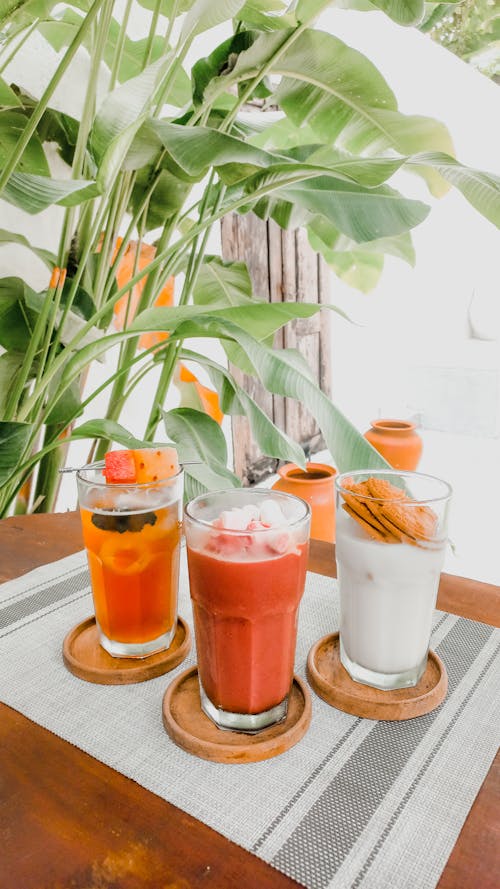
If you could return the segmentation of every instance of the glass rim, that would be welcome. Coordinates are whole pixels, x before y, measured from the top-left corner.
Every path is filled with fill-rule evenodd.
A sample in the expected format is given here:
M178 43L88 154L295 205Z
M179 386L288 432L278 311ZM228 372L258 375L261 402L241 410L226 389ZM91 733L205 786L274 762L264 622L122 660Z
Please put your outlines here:
M372 475L379 477L397 476L406 480L417 479L421 479L428 482L437 483L443 487L446 493L426 497L414 498L405 505L414 506L436 502L449 500L453 493L452 486L444 480L436 476L429 474L406 470L388 469L366 469L347 471L338 475L335 479L335 488L340 492L344 492L350 496L356 497L366 500L370 500L380 502L398 502L398 497L377 497L367 494L360 494L342 486L342 482L346 479Z
M229 488L231 489L221 489L214 491L208 491L193 498L184 506L184 513L191 521L208 529L212 529L222 531L226 534L243 535L275 532L281 529L287 528L293 528L307 519L311 517L311 508L308 502L299 497L283 492L265 489ZM272 526L255 529L250 532L246 529L214 529L213 522L198 518L192 515L189 508L198 501L205 499L210 496L225 495L233 491L243 491L251 497L258 496L265 496L266 492L279 499L291 500L300 502L305 509L304 515L285 525L279 526Z
M166 478L150 481L138 483L139 482L107 483L105 476L91 480L85 477L81 474L87 471L103 469L105 465L104 460L92 462L79 468L76 473L77 481L90 486L98 486L107 487L114 490L135 488L140 490L145 489L154 485L162 485L176 480L183 474L184 469L181 464L178 472Z

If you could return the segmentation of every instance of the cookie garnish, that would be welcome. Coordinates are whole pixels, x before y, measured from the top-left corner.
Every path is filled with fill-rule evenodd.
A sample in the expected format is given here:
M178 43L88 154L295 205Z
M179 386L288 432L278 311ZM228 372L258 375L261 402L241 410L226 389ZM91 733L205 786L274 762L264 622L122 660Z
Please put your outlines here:
M433 510L416 502L406 495L403 490L382 479L371 477L365 481L355 484L351 478L345 479L341 493L345 503L343 507L348 514L357 521L372 538L391 543L400 542L417 545L433 540L436 531L438 519Z
M381 537L385 538L387 530L382 522L378 518L375 512L369 508L369 501L360 499L362 496L370 497L366 482L355 484L350 482L348 486L344 483L344 487L351 491L354 496L342 493L346 504L349 508L349 511L355 514L360 522L368 523L373 527L380 532Z
M388 543L389 542L398 542L397 538L383 528L379 529L369 522L361 518L359 514L355 512L345 503L342 508L353 518L357 521L369 536L376 540Z

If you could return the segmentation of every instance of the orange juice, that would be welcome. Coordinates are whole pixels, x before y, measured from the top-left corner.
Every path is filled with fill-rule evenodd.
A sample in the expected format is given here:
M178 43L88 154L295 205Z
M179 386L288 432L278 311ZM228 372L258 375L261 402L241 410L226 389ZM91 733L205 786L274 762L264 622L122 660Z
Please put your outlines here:
M109 654L119 657L143 657L170 646L176 631L181 528L182 479L178 476L162 482L107 486L100 471L91 468L79 471L78 484L83 536L87 553L95 613L101 644Z
M102 632L110 639L124 643L146 643L171 631L176 621L180 542L180 524L173 509L165 508L157 509L154 513L105 515L81 509L84 542L87 550L96 617ZM103 527L103 519L118 522L133 519L146 520L141 530L119 530ZM157 516L154 525L148 521L149 516Z

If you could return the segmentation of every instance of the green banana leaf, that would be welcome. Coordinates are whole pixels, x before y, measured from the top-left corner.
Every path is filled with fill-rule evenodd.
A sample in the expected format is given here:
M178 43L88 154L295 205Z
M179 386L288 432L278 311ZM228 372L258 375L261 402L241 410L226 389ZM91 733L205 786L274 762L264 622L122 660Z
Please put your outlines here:
M43 18L47 16L51 9L55 4L56 0L0 0L0 28L3 28L7 23L24 24L28 24L36 18Z
M227 457L227 446L224 434L218 423L205 413L201 411L186 407L181 407L161 412L166 432L170 440L175 443L179 451L181 461L201 460L205 463L226 469Z
M462 193L469 203L498 228L500 227L500 177L494 174L465 167L453 158L442 153L430 152L417 155L407 160L406 165L410 168L414 165L418 167L432 166L445 179Z
M305 457L302 448L284 432L279 429L243 388L239 386L227 369L213 360L201 354L183 348L180 353L180 359L192 361L206 369L218 393L222 411L229 415L246 415L254 440L263 454L300 465L305 467Z
M71 440L89 439L100 438L112 441L122 445L126 448L130 449L155 446L150 442L139 439L133 435L120 424L114 421L107 419L93 419L81 424L73 429L71 436Z
M424 0L371 0L373 5L384 12L397 23L404 26L408 26L417 25L423 18L425 11L425 4Z
M11 109L19 107L21 104L20 100L16 94L4 80L0 77L0 107L7 109Z
M56 376L49 387L48 396L48 402L50 406L45 418L46 425L55 425L64 427L71 421L82 413L79 382L75 380L70 386L66 388L60 397L56 395L59 382Z
M33 334L36 321L37 312L35 306L36 293L22 279L11 276L0 279L0 346L8 352L26 352L30 339Z
M370 189L332 177L321 176L305 181L287 182L287 178L283 173L268 172L253 177L244 185L253 199L267 193L278 191L280 196L305 210L310 214L323 216L340 231L358 243L401 234L421 223L429 213L430 208L420 201L407 199L388 186ZM228 209L241 193L241 186L227 190L225 202Z
M58 52L70 43L82 22L82 17L72 9L65 9L61 17L42 22L38 28L51 46ZM139 75L143 69L143 62L148 44L148 38L133 40L127 36L124 41L117 73L119 82L123 83ZM173 81L170 96L171 103L178 107L182 107L190 100L191 94L190 79L180 64L176 69L175 77ZM120 32L120 24L116 19L112 19L109 26L107 42L104 51L104 60L110 69L117 51ZM162 36L156 35L151 44L150 58L153 63L165 54L165 42ZM89 36L84 44L89 51L92 49L92 41Z
M189 338L228 338L234 340L246 354L254 369L255 374L269 392L294 398L306 405L322 430L328 447L340 471L358 468L375 468L387 465L378 452L372 448L347 419L318 388L308 375L303 374L292 362L285 351L271 349L249 334L247 330L222 316L213 314L209 316L194 316L189 320L181 321L171 332L171 336L183 341ZM162 329L161 318L166 309L151 309L138 316L132 325L136 333ZM247 307L239 307L230 311L234 313L248 311Z
M108 94L101 106L93 124L90 140L91 149L98 165L105 155L109 155L110 149L114 144L119 142L119 138L123 133L132 131L137 132L152 102L157 87L172 61L172 56L169 54L150 65L136 77L131 79Z
M181 43L190 40L195 36L205 31L231 19L235 16L243 5L244 0L210 0L196 0L190 8L185 17L179 39Z
M235 476L229 478L226 473L223 473L205 464L194 465L186 466L184 472L184 500L188 501L197 496L204 493L208 490L223 490L235 487L241 487L241 481Z
M23 363L24 353L20 351L11 350L0 355L0 416L4 415L5 410L12 387ZM34 377L36 370L33 366L30 377Z
M4 166L18 142L29 120L23 110L17 109L0 110L0 169ZM31 138L17 166L17 172L33 174L48 177L50 173L49 166L40 140L35 133Z
M29 249L34 254L51 270L56 266L57 262L55 254L50 251L35 246L27 238L20 234L6 230L0 228L0 245L5 244L16 244L21 245Z
M67 385L82 372L91 361L105 354L108 349L126 339L141 333L160 331L169 332L173 341L182 322L206 317L206 307L202 306L187 305L179 307L149 309L140 313L128 327L127 331L100 337L85 345L66 361L62 379L63 384ZM283 303L268 303L218 308L211 307L210 316L216 322L219 318L234 324L241 324L258 341L263 341L282 326L295 318L309 318L325 307L314 304L285 302Z
M8 422L0 421L0 487L6 484L13 474L19 462L20 456L25 450L29 441L33 428L32 424L16 422Z
M216 76L205 86L204 100L209 102L253 76L253 72L275 54L277 60L269 65L270 73L280 80L271 100L282 109L297 128L307 124L322 142L339 145L352 152L379 153L390 148L402 154L412 154L427 149L454 154L450 135L443 124L430 118L404 115L398 112L396 98L377 68L362 54L333 35L309 29L305 31L283 52L279 52L286 34L282 32L260 35L247 50L240 53L236 62L227 74ZM443 187L442 180L434 174L427 182L432 191L437 194Z
M235 17L236 20L263 31L281 30L296 26L297 20L292 5L289 6L281 0L247 0L244 5L238 12Z
M25 173L13 173L6 184L2 197L10 203L33 215L38 213L54 204L65 206L75 206L87 200L100 194L101 188L99 184L90 180L59 179Z
M177 16L188 11L196 0L161 0L159 7L159 11L161 15L167 18L170 18L174 9ZM156 10L158 6L157 0L137 0L139 6L151 11Z
M235 305L254 304L259 298L259 294L253 295L251 279L246 264L242 262L227 262L216 256L205 257L194 287L192 296L194 304L199 306L220 305L222 300L229 306Z

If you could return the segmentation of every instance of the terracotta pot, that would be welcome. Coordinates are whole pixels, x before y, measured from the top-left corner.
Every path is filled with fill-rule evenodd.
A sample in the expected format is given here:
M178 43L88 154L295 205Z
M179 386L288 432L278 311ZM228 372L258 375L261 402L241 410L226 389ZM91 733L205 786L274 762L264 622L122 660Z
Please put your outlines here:
M327 464L315 463L308 463L305 471L294 464L286 464L278 470L280 477L273 485L273 489L294 495L308 502L311 508L311 537L317 539L331 542L335 542L335 503L334 480L337 470Z
M416 431L416 425L410 422L393 419L382 419L371 422L371 428L364 435L371 445L379 451L392 467L396 469L412 471L416 469L421 456L423 445L422 440Z

